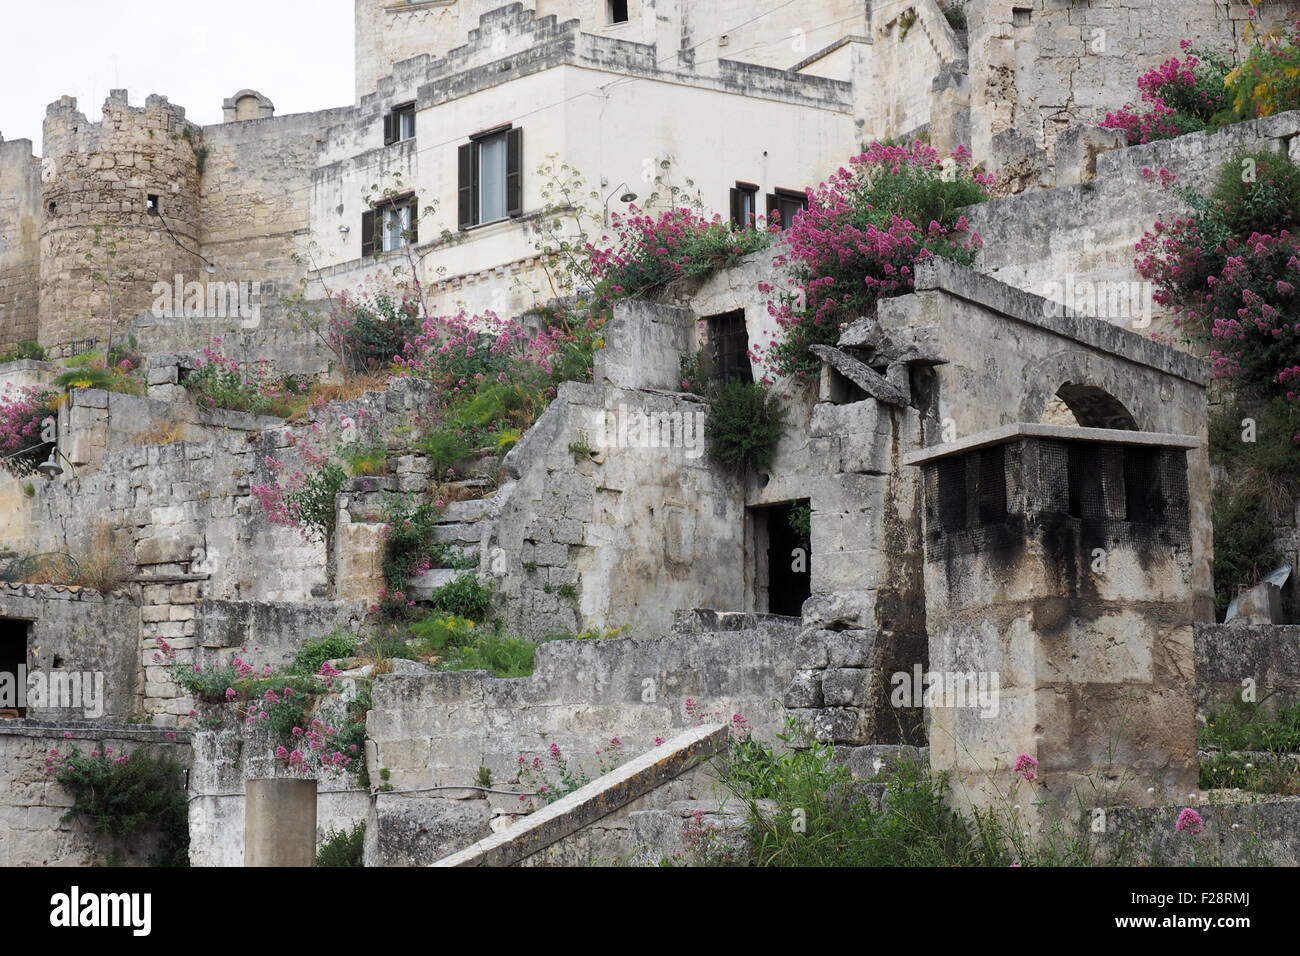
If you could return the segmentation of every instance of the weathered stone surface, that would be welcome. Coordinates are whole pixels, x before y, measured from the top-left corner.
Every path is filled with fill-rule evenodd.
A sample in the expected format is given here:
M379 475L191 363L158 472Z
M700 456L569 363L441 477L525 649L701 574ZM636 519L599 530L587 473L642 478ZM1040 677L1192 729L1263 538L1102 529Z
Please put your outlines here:
M485 799L467 800L449 799L428 795L379 793L375 799L372 814L367 822L365 860L366 866L427 866L481 839L489 833L490 804Z
M808 350L831 366L878 401L893 405L906 406L909 402L909 396L886 378L866 365L837 348L823 345L811 345Z
M820 672L807 670L796 672L784 695L784 703L787 708L797 708L820 707L823 702L823 696Z

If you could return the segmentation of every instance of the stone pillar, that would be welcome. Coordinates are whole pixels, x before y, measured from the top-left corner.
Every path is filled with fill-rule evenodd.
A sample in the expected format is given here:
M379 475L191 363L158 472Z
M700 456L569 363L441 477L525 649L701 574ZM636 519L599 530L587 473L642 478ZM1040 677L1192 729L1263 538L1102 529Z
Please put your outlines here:
M957 804L1020 809L1031 827L1050 816L1075 817L1084 808L1185 801L1197 788L1193 645L1193 597L1186 452L1199 444L1195 438L1128 431L1016 423L904 458L923 469L926 608L930 670L896 691L924 695L933 769L947 771ZM1020 754L1031 758L1020 774L1014 769Z
M277 867L310 867L315 865L316 841L317 781L313 779L280 778L247 780L246 785L244 866Z

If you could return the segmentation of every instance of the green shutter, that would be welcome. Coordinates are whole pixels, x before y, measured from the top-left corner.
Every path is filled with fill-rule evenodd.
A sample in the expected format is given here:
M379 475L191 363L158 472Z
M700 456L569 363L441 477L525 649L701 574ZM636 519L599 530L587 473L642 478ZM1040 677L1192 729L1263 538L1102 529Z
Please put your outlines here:
M733 225L742 226L741 217L741 201L740 190L734 187L730 189L730 220Z
M458 152L458 219L459 229L464 230L475 224L477 217L477 195L475 171L477 152L477 144L472 142L460 146Z
M409 201L410 214L409 243L412 245L416 245L418 241L418 199L415 195Z
M513 128L507 133L506 210L508 215L512 217L519 216L522 212L522 179L521 175L522 153L522 128Z
M399 127L398 118L395 113L390 112L385 114L383 118L384 140L384 145L390 145L397 141Z
M363 213L361 229L362 233L362 258L369 257L376 254L376 214L374 210L369 210Z

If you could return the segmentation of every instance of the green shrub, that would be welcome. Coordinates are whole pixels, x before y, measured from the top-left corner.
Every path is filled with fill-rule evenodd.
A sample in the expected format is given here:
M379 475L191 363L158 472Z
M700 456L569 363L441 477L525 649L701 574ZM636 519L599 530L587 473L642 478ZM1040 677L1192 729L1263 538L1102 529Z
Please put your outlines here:
M1244 149L1237 152L1219 168L1209 198L1217 205L1223 222L1233 235L1245 238L1256 232L1267 233L1290 227L1300 219L1300 168L1284 153Z
M0 364L23 360L44 361L46 357L44 348L37 342L30 340L22 340L17 342L14 348L0 355Z
M1216 613L1221 619L1241 586L1252 586L1279 563L1280 556L1273 543L1274 529L1266 504L1260 497L1246 490L1238 489L1231 491L1219 489L1212 496L1212 519L1215 532L1213 571Z
M410 629L417 652L430 655L443 654L448 648L468 644L474 640L476 624L471 620L451 614L435 614L411 624Z
M365 821L360 821L349 830L337 831L332 828L328 831L317 852L316 867L363 867L364 845L366 826Z
M479 628L471 643L451 648L446 656L436 667L443 671L486 670L501 678L527 677L533 673L536 643L525 638L504 634L494 630Z
M299 487L283 492L283 499L302 526L328 546L332 541L337 516L336 497L343 483L348 478L347 473L342 467L331 462L326 462L316 469L309 471Z
M441 476L458 462L470 456L475 451L475 446L465 432L453 423L448 423L440 426L419 441L418 445L428 457L434 473Z
M952 28L957 31L967 30L967 16L964 8L959 0L952 0L952 2L942 3L940 8Z
M492 582L480 582L474 574L464 574L433 591L429 603L433 611L456 615L480 623L489 620L494 590Z
M1300 705L1279 708L1277 716L1270 718L1256 704L1237 701L1234 705L1209 714L1205 725L1198 729L1198 744L1201 748L1228 751L1264 751L1276 753L1300 753Z
M305 643L298 651L291 669L292 673L308 676L317 674L325 661L355 656L358 646L358 639L353 635L340 631L335 631L318 640Z
M434 530L442 513L431 501L413 506L405 497L389 500L385 512L385 543L382 565L387 591L391 593L403 592L412 578L447 559L448 546L433 540Z
M75 744L66 756L51 750L47 770L56 761L62 762L55 777L73 796L73 804L61 818L65 822L77 817L84 819L96 834L127 839L145 830L160 833L161 841L151 863L156 866L188 866L189 831L188 826L188 804L183 786L184 770L173 756L142 750L114 755L108 746L86 755Z
M711 459L733 473L742 474L770 466L776 447L785 425L785 413L776 396L758 384L733 381L721 385L713 398L705 429L706 439Z
M1005 849L988 845L964 819L946 806L947 785L942 776L935 780L922 767L906 762L899 763L888 781L890 795L885 810L877 810L853 782L845 765L835 763L833 746L819 743L778 753L747 736L732 740L722 782L748 808L751 863L757 866L970 866L1005 865L1011 860ZM776 812L770 815L758 809L757 800L775 800Z

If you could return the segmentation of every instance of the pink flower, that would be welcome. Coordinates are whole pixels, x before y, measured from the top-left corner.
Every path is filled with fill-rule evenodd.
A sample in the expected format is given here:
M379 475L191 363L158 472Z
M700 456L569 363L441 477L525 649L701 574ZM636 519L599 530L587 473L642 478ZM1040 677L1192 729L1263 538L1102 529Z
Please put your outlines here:
M1023 779L1028 780L1035 779L1038 765L1038 761L1032 757L1026 754L1019 754L1013 767L1013 771L1019 774Z
M1204 822L1200 815L1194 810L1190 808L1184 808L1180 813L1177 819L1176 826L1176 831L1190 830L1193 835L1200 834L1204 829Z

